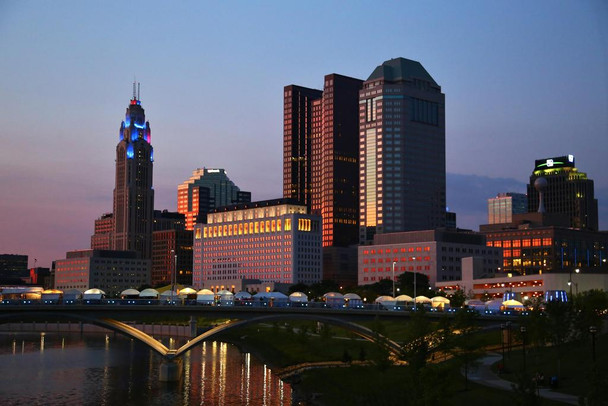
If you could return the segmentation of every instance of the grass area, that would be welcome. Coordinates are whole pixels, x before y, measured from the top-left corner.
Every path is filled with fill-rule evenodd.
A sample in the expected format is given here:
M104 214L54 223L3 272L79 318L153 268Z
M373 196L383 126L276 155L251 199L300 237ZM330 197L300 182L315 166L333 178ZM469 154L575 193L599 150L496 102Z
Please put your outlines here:
M249 326L225 332L218 339L233 342L259 354L265 361L274 366L281 367L307 362L336 361L342 361L346 355L354 360L370 360L381 356L381 352L377 345L367 341L335 338L334 329L318 332L316 330L316 324L309 322L299 322L297 323L277 323L270 325Z
M415 404L433 405L442 403L454 406L488 405L497 406L512 406L518 404L515 393L495 389L469 382L466 390L463 376L459 372L456 362L448 362L444 364L434 365L425 370L417 379L407 367L391 367L383 371L373 367L357 367L313 370L305 373L300 384L302 391L310 396L314 394L321 394L318 398L325 406L334 404L400 406ZM556 406L564 404L543 399L542 406ZM415 403L416 395L422 395L422 402ZM416 394L416 390L422 392Z
M531 376L541 371L545 379L545 385L549 386L551 376L558 376L558 391L578 396L586 395L590 389L590 384L597 375L608 377L608 336L608 334L596 335L596 370L592 375L593 360L591 336L579 341L565 344L560 348L556 347L526 347L526 370ZM505 361L506 371L501 375L504 379L515 381L518 373L522 373L524 366L523 350L519 346L516 350L512 350L510 357L507 356ZM498 368L498 363L493 366L495 372Z

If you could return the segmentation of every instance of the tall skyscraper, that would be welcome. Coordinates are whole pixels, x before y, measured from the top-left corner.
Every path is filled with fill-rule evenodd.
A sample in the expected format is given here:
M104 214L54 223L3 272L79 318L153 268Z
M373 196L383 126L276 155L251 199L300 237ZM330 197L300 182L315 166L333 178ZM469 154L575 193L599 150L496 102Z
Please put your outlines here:
M284 149L283 182L283 197L296 200L310 209L311 205L311 182L312 178L311 167L312 143L311 139L312 131L312 103L322 97L322 91L294 85L284 87Z
M292 85L286 86L284 92L284 197L296 199L308 207L311 213L322 216L323 260L323 279L330 279L342 284L356 284L356 248L346 248L358 243L358 205L359 201L358 180L358 131L359 91L362 85L362 80L337 74L327 74L324 79L323 91Z
M445 226L446 216L445 115L445 95L441 92L441 88L419 62L403 58L397 58L386 61L376 68L364 83L359 97L360 141L359 147L360 155L359 173L360 187L360 242L370 241L375 233L386 233L433 229Z
M494 198L488 199L488 224L494 224L511 223L513 219L513 214L517 214L526 213L528 210L528 202L526 194L507 192L509 193L500 193Z
M116 148L116 173L113 206L113 214L112 249L122 251L127 250L136 251L145 259L151 259L153 219L154 191L152 187L153 173L153 149L151 145L151 135L150 124L145 119L145 113L135 89L135 82L133 88L133 96L126 110L125 120L121 124L119 135L119 142Z
M575 165L575 159L573 155L536 160L534 170L530 178L530 182L527 188L528 192L528 204L530 213L539 209L539 193L535 185L537 178L545 178L547 182L543 195L545 210L547 214L559 214L567 217L572 228L584 229L598 231L598 203L594 196L594 181L588 178L586 173L580 172Z
M186 215L186 230L193 230L196 223L206 223L206 214L212 209L219 207L235 204L251 202L251 192L242 191L228 177L225 169L217 169L199 168L195 170L190 178L178 186L178 212Z

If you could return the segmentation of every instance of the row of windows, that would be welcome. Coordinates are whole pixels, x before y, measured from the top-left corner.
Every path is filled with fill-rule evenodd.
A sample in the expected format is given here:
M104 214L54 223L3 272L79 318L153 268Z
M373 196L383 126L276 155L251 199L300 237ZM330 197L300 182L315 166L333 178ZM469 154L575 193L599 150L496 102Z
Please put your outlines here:
M501 240L491 241L487 241L487 246L492 247L514 248L525 247L531 247L552 246L553 238L533 238L531 239Z

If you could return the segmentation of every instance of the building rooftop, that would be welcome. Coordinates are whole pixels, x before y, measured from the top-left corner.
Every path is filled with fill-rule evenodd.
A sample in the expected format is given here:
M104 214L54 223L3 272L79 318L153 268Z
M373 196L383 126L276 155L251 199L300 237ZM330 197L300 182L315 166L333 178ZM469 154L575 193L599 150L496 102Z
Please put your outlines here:
M426 80L438 86L437 84L431 76L419 62L400 57L399 58L391 59L378 66L372 73L367 80L368 81L383 78L387 81L395 81L410 80L416 78Z

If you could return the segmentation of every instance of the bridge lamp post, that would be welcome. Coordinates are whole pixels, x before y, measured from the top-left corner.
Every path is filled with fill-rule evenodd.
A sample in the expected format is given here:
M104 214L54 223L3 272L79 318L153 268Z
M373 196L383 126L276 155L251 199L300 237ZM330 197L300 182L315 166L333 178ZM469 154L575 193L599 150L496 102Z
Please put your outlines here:
M171 252L174 257L173 271L171 275L171 300L173 303L174 297L175 285L177 266L177 255L176 251L172 249Z
M416 294L417 285L416 276L416 272L415 263L414 266L414 287L413 285L414 291L414 308L415 312L417 309L417 302L416 298L417 292ZM415 262L416 261L416 257L413 257L413 261Z
M394 299L395 295L395 267L396 263L394 260L392 263L392 296Z
M595 326L590 326L589 329L590 334L591 332L592 338L592 358L594 365L596 361L595 342L595 338L597 331L597 327Z

